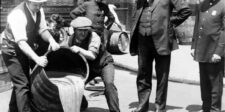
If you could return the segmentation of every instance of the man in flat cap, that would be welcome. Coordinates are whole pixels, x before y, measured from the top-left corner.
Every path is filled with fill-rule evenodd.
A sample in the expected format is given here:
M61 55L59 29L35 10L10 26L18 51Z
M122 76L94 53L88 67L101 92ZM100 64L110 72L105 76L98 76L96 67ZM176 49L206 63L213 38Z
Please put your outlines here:
M83 55L88 61L92 61L96 59L97 55L99 54L99 50L101 42L100 38L96 33L92 31L92 21L89 19L85 17L79 17L71 21L71 26L72 26L74 30L74 34L68 39L68 45L75 53L79 53Z
M97 33L92 30L92 21L86 17L78 17L72 21L71 25L74 29L74 35L68 40L68 44L74 52L82 54L87 59L90 69L90 73L88 78L85 84L94 79L95 77L100 76L102 79L105 86L105 94L107 102L108 103L110 112L120 112L119 108L115 103L119 104L118 103L118 97L117 90L114 84L114 67L112 58L111 58L106 61L101 61L102 55L105 55L106 51L101 48L103 44L100 37ZM83 110L87 108L87 102L85 97L83 97L81 109Z
M59 45L55 41L48 31L46 25L45 16L42 7L43 3L48 0L26 0L21 3L10 12L7 18L7 24L5 29L2 34L2 52L3 58L7 67L9 71L10 77L13 84L13 89L11 99L9 106L9 112L32 112L30 105L30 81L29 83L30 77L30 66L33 61L38 65L44 67L47 65L48 61L46 56L38 56L35 52L36 46L42 46L37 44L37 40L41 37L45 41L49 42L49 48L54 51L59 49Z
M72 18L76 18L82 16L89 18L92 21L93 31L97 33L101 38L101 43L99 54L96 62L98 62L98 64L96 64L96 67L99 67L100 71L103 71L100 73L104 75L104 79L102 79L106 81L107 85L105 87L105 93L109 110L111 112L120 112L119 105L118 93L116 88L114 84L114 72L113 59L111 54L107 51L106 47L108 31L107 31L112 25L115 19L113 15L110 11L108 6L101 0L81 0L79 1L84 1L78 4L78 7L77 7L70 12L70 14ZM104 21L107 16L108 19L105 23Z

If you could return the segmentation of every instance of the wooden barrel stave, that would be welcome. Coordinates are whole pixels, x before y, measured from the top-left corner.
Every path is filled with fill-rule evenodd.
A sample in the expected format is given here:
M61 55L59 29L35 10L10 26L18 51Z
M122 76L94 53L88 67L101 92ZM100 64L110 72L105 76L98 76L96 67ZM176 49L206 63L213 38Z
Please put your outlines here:
M127 47L128 49L129 42L129 38L127 33L126 32L118 31L113 31L111 35L108 42L107 49L110 53L115 54L119 54L126 53Z
M38 74L39 75L33 74L31 76L33 80L31 80L32 84L31 86L32 98L31 104L33 112L64 112L60 99L59 95L59 91L56 85L53 84L48 78L61 77L68 75L68 74L72 75L73 73L71 72L76 72L74 75L77 75L77 72L69 69L75 69L72 67L84 67L79 69L84 70L79 73L79 75L83 77L83 82L87 79L89 72L89 70L87 62L84 57L78 54L74 53L70 50L66 48L63 48L58 51L55 51L60 53L60 55L55 55L55 53L54 52L50 53L47 57L49 60L49 65L47 65L47 67L43 69L38 72L33 72ZM61 67L57 67L62 65L54 65L57 64L61 64L63 60L68 62L65 62L62 66L66 66L65 63L68 63L66 67L69 72L68 73ZM55 77L53 74L49 74L50 71L58 72L59 73L54 75L56 75ZM67 56L67 59L63 59L59 60L60 57L61 59L61 55L67 55L62 57L66 58ZM78 61L71 57L77 57ZM58 58L53 57L55 56L59 56ZM62 72L66 72L63 75Z

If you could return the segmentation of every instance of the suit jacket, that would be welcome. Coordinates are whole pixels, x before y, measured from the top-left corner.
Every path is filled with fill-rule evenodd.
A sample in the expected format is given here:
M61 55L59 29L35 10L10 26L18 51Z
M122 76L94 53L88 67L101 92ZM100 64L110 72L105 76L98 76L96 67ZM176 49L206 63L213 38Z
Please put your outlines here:
M158 54L162 55L166 55L170 54L171 50L173 49L171 46L172 42L177 42L172 40L170 39L175 37L173 37L169 38L171 34L168 33L172 30L170 28L176 27L176 26L180 25L183 21L187 19L191 13L191 11L187 3L183 0L154 0L154 2L151 9L152 17L152 36L156 50L157 50ZM131 33L130 52L131 55L136 55L138 50L138 26L139 20L143 11L145 2L143 1L145 0L138 0L137 3L136 12L134 13L133 20L132 24L133 22ZM173 9L177 10L177 13L173 16L171 16Z
M201 4L198 2L196 2L196 19L194 31L192 46L192 49L195 49L194 60L198 61L199 62L211 62L212 55L215 54L219 55L223 57L224 56L225 32L225 0L211 0L203 2Z

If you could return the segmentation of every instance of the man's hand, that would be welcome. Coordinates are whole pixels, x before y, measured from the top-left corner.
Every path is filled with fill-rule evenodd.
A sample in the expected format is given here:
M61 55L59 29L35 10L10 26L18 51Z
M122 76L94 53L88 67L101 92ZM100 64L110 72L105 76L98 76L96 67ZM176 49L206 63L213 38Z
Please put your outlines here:
M194 55L195 49L191 49L191 56L194 57Z
M80 51L80 47L79 47L75 45L74 44L71 48L72 51L76 53L79 53Z
M52 40L49 42L49 46L52 51L55 51L59 49L60 47L60 45L59 44L54 41L56 40Z
M218 54L213 54L213 55L211 59L212 62L215 63L222 61L221 60L221 56L217 55Z
M45 56L42 56L38 57L33 61L37 62L35 63L42 67L45 67L48 63L47 57Z

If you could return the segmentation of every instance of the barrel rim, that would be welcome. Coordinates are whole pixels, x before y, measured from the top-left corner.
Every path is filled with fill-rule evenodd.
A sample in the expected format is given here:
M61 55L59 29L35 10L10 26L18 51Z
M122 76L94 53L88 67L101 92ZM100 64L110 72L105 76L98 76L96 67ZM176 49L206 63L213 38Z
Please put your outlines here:
M75 53L80 56L81 58L85 63L85 64L87 71L84 78L82 78L84 81L85 82L89 76L89 71L90 73L89 69L90 70L87 60L82 54L79 53ZM39 66L35 65L38 66L33 68L35 69L33 69L31 74L32 74L36 71L34 70L41 69L39 72L44 72L44 76L48 79L48 81L54 85L49 79L49 78L46 73L44 69L44 67ZM60 46L60 49L67 49L71 51L73 53L74 53L76 52L74 52L68 47L64 46ZM45 55L47 56L48 54L52 52L53 51L47 51ZM36 76L35 75L32 79L34 80Z
M89 76L89 71L90 73L89 68L89 66L87 61L85 57L81 54L80 53L76 53L78 55L82 58L85 63L85 65L87 69L87 71L85 75L85 78L82 78L84 81L85 82ZM68 49L74 53L76 52L74 52L68 47L62 46L59 48L62 49L60 48L64 49ZM50 78L46 75L46 71L45 73L45 74L48 79Z
M110 40L108 44L108 49L110 53L115 54L127 53L128 48L129 48L130 39L128 33L123 31L112 31L112 33L109 40ZM116 43L112 43L112 38L113 40L112 36L118 36L117 41L122 37L120 37L122 34L125 35L126 39L126 43L128 43L128 45L125 49L124 51L121 46L117 45L114 44ZM117 42L116 44L118 44Z

